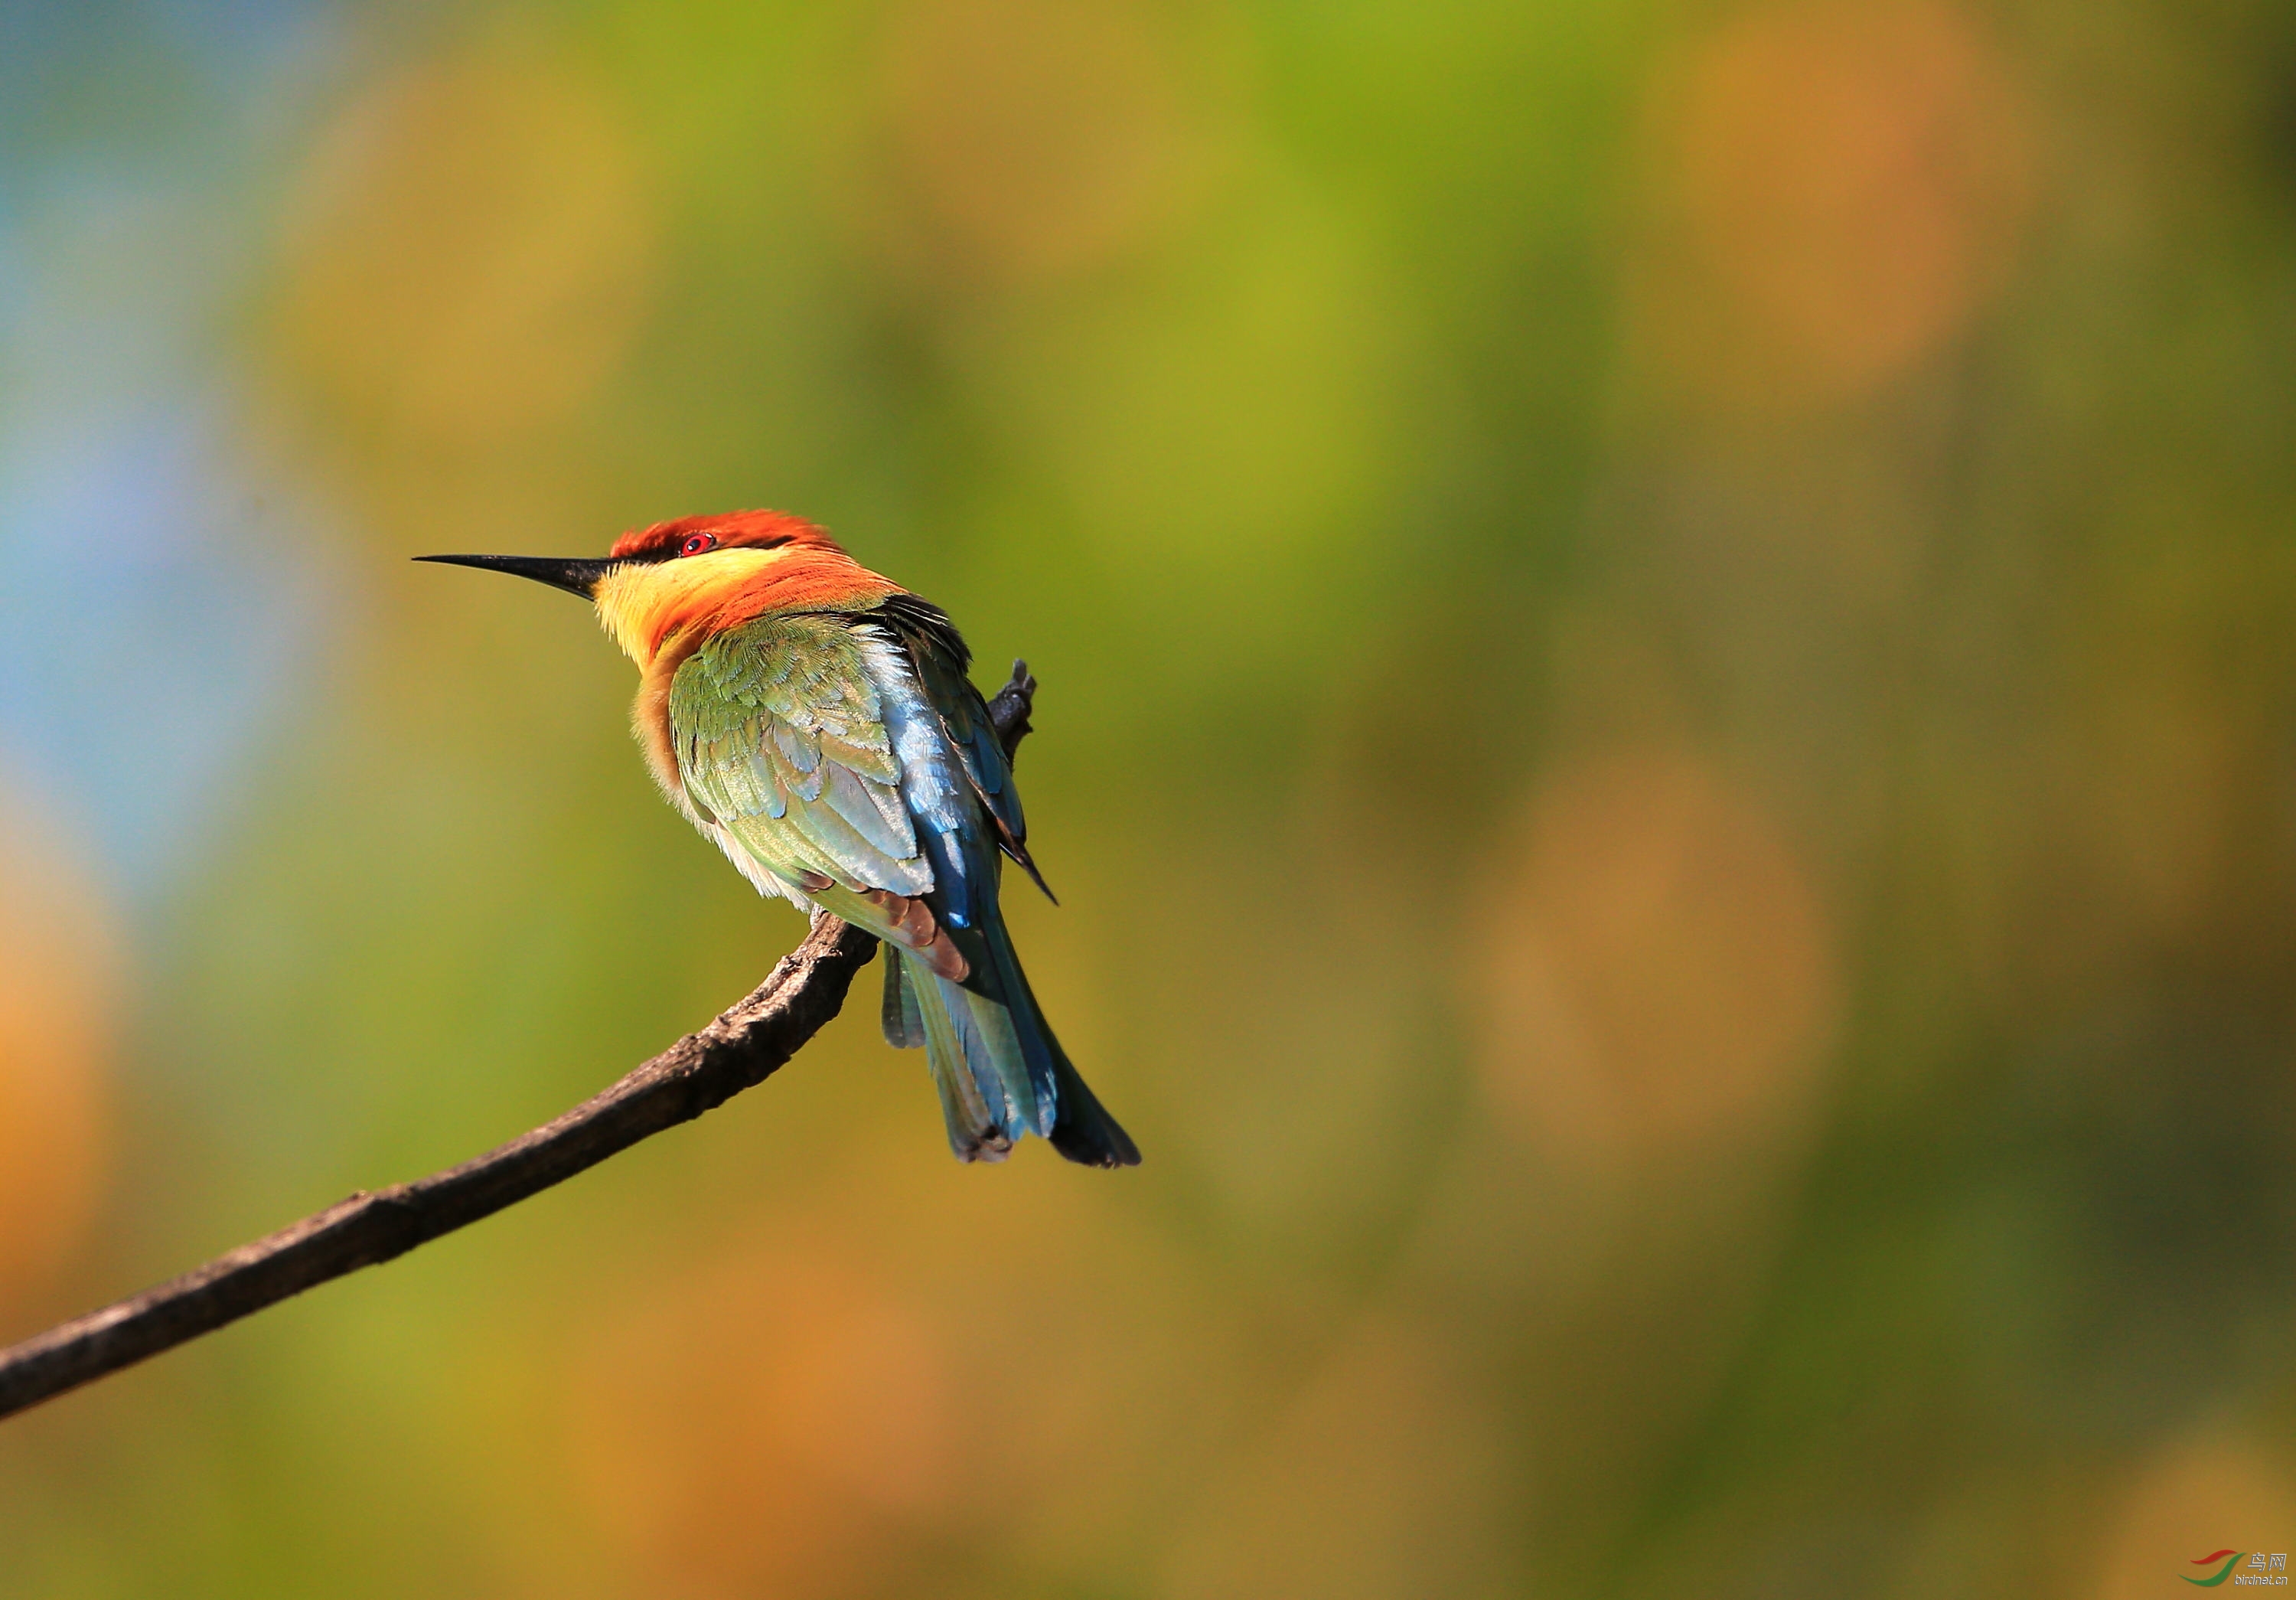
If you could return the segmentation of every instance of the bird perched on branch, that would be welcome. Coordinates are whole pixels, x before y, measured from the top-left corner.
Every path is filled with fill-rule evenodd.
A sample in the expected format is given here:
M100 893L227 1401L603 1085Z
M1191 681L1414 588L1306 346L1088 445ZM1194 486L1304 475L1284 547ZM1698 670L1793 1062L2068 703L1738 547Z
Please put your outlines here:
M944 611L853 561L824 529L785 513L756 511L662 522L623 535L604 560L448 554L418 559L490 569L532 578L593 601L600 622L641 671L634 727L664 795L762 891L832 914L874 933L887 947L883 1031L896 1047L923 1047L955 1153L964 1161L1002 1160L1024 1132L1038 1133L1070 1161L1109 1168L1137 1164L1138 1150L1069 1063L1027 984L999 909L1001 864L1008 857L1045 888L1029 852L1020 796L982 698L966 676L970 651Z

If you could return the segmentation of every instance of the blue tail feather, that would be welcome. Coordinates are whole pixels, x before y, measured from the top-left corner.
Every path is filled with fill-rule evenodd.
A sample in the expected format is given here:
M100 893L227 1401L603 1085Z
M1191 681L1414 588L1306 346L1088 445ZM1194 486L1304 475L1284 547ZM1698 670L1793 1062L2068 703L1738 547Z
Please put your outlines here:
M894 962L903 970L898 982L917 1005L930 1074L939 1097L952 1149L961 1161L1002 1161L1017 1136L1011 1128L1001 1094L985 1094L980 1073L976 1071L965 1030L950 1007L946 986L913 955L889 946Z
M982 927L956 937L973 970L962 984L938 978L908 951L892 951L888 971L885 1025L888 1038L899 1045L914 1036L925 1046L929 1069L940 1095L952 1147L962 1160L1001 1160L1024 1131L1045 1136L1063 1156L1084 1164L1113 1167L1138 1164L1137 1147L1099 1103L1061 1049L1030 990L999 915L991 912Z

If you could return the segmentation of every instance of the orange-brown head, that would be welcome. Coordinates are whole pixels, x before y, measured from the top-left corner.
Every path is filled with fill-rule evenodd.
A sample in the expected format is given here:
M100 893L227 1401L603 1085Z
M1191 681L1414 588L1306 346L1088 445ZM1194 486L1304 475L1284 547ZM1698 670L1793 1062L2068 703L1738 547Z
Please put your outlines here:
M711 635L775 611L865 610L899 590L898 586L855 563L824 529L785 513L759 510L659 522L622 535L603 560L479 555L428 556L420 560L482 567L530 578L592 600L604 628L642 669L652 665L669 640L680 641L679 655Z
M771 510L754 510L721 514L695 516L659 522L623 533L611 546L611 558L643 561L660 561L705 553L711 548L772 548L805 547L844 554L826 529L790 513Z

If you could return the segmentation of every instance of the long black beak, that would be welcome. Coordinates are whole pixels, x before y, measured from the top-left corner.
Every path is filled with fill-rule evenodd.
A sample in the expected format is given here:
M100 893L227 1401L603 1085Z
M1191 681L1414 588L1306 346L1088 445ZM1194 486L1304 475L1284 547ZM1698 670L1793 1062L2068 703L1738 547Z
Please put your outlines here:
M594 599L597 585L614 564L611 560L536 557L486 554L443 554L415 557L417 561L483 568L527 578L586 599Z

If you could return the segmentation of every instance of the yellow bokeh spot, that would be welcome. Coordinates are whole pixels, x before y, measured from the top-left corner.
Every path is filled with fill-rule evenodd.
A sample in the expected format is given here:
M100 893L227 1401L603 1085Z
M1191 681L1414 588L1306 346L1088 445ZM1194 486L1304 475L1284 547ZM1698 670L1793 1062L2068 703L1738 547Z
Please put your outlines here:
M1862 394L1908 370L1959 330L2005 277L2016 221L2029 199L2030 160L2021 104L1983 37L1951 6L1898 0L1882 6L1801 4L1749 12L1718 30L1658 78L1651 93L1655 194L1668 242L1640 286L1638 320L1675 380L1730 401L1785 402Z
M1487 1090L1507 1122L1565 1163L1636 1167L1702 1150L1759 1145L1781 1130L1806 1104L1838 999L1829 923L1806 868L1760 806L1686 750L1654 747L1588 759L1564 767L1536 799L1516 868L1499 883L1481 929L1482 1063Z
M1128 1539L1140 1496L1163 1493L1234 1408L1233 1355L1224 1318L1188 1295L1185 1263L1113 1195L1034 1140L996 1171L961 1166L912 1135L939 1136L929 1095L919 1113L893 1120L905 1136L857 1148L850 1163L809 1180L804 1197L768 1206L701 1264L647 1279L603 1337L583 1333L564 1387L578 1483L636 1594L816 1597L907 1591L929 1573L938 1594L967 1571L1023 1584L1057 1571L1088 1588ZM923 1073L910 1056L898 1077L912 1095Z
M108 1076L113 1044L118 950L100 896L55 839L23 811L0 802L0 1314L36 1295L86 1233L110 1162Z
M2296 1549L2296 1472L2287 1459L2276 1457L2234 1436L2189 1438L2162 1450L2139 1472L2105 1522L2105 1553L2093 1589L2101 1600L2130 1600L2185 1590L2177 1577L2214 1575L2215 1567L2193 1564L2195 1559L2228 1547L2249 1553L2262 1546L2286 1553Z
M1353 1330L1307 1383L1278 1426L1200 1496L1157 1593L1169 1600L1382 1600L1388 1596L1495 1596L1517 1592L1504 1511L1512 1475L1503 1433L1456 1370L1457 1364L1431 1327L1382 1314Z
M863 1255L797 1228L771 1245L736 1252L668 1290L615 1332L582 1382L581 1465L602 1519L634 1565L650 1575L647 1591L693 1595L824 1596L866 1588L862 1575L886 1572L920 1525L929 1525L951 1487L950 1459L962 1419L935 1330L919 1311L847 1259Z
M562 61L502 47L414 70L385 82L346 110L318 144L292 217L285 334L290 355L339 401L390 426L430 438L483 439L567 417L592 398L618 366L646 309L656 254L656 222L633 136L606 83Z
M1193 188L1203 153L1177 76L1176 53L1147 12L1125 4L1073 5L1038 0L914 0L891 13L884 35L881 71L892 207L881 234L926 283L1024 283L1092 266L1136 246L1160 230Z

